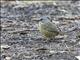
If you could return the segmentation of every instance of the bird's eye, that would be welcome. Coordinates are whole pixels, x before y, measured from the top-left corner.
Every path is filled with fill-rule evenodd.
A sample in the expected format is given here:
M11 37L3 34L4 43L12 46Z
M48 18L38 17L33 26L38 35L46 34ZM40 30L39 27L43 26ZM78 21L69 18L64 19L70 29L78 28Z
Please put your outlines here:
M41 18L40 20L42 21L44 19Z

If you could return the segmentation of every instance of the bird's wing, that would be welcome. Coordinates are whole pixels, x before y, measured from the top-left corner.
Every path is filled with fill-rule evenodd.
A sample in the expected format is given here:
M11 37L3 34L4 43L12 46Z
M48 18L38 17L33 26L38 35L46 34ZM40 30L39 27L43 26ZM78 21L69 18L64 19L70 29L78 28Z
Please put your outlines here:
M58 30L56 26L51 22L49 22L44 24L43 24L42 28L48 31L53 32L58 32Z

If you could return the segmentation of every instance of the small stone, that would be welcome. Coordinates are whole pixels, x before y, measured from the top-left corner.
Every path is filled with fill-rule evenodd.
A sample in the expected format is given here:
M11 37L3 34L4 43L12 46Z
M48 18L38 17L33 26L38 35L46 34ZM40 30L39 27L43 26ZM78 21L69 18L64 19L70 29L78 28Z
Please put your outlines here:
M7 57L4 59L8 60L11 60L11 57Z
M6 58L6 54L4 52L1 56L2 58Z
M57 4L54 0L53 5L56 6L57 6Z
M62 12L67 13L69 12L65 10L61 10Z
M56 38L60 39L65 38L68 36L66 35L62 35L64 36L59 35L54 38Z
M9 49L11 47L8 45L1 45L1 49Z
M49 49L43 47L41 48L37 48L36 51L43 50L41 51L46 50L47 50Z
M52 53L51 54L57 53L57 52L52 50L48 52Z
M40 21L40 18L33 18L30 20L36 21Z
M79 60L80 60L80 56L74 56Z
M51 21L56 24L59 24L61 22L57 21L53 21L55 20Z
M79 44L80 46L80 42L78 42Z
M63 53L67 51L55 51L51 50L50 53L52 54L59 53Z

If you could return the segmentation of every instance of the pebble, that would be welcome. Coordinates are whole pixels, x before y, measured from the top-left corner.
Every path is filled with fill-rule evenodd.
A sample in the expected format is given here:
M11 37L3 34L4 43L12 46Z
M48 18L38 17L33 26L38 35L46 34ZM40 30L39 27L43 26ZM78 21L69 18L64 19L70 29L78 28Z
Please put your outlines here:
M1 49L9 49L11 47L8 45L1 45Z
M51 50L50 53L52 54L59 53L63 53L68 51L55 51Z
M11 57L7 57L4 59L8 60L11 60Z
M79 60L80 60L80 56L74 56Z

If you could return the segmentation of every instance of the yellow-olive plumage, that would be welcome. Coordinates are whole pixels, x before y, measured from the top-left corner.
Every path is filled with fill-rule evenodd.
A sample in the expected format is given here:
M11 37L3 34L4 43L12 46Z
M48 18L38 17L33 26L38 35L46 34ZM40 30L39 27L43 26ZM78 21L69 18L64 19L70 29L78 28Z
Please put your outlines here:
M45 37L49 38L53 38L59 34L59 32L55 24L52 23L47 17L43 17L42 19L43 20L39 22L39 26L38 27L40 31Z

